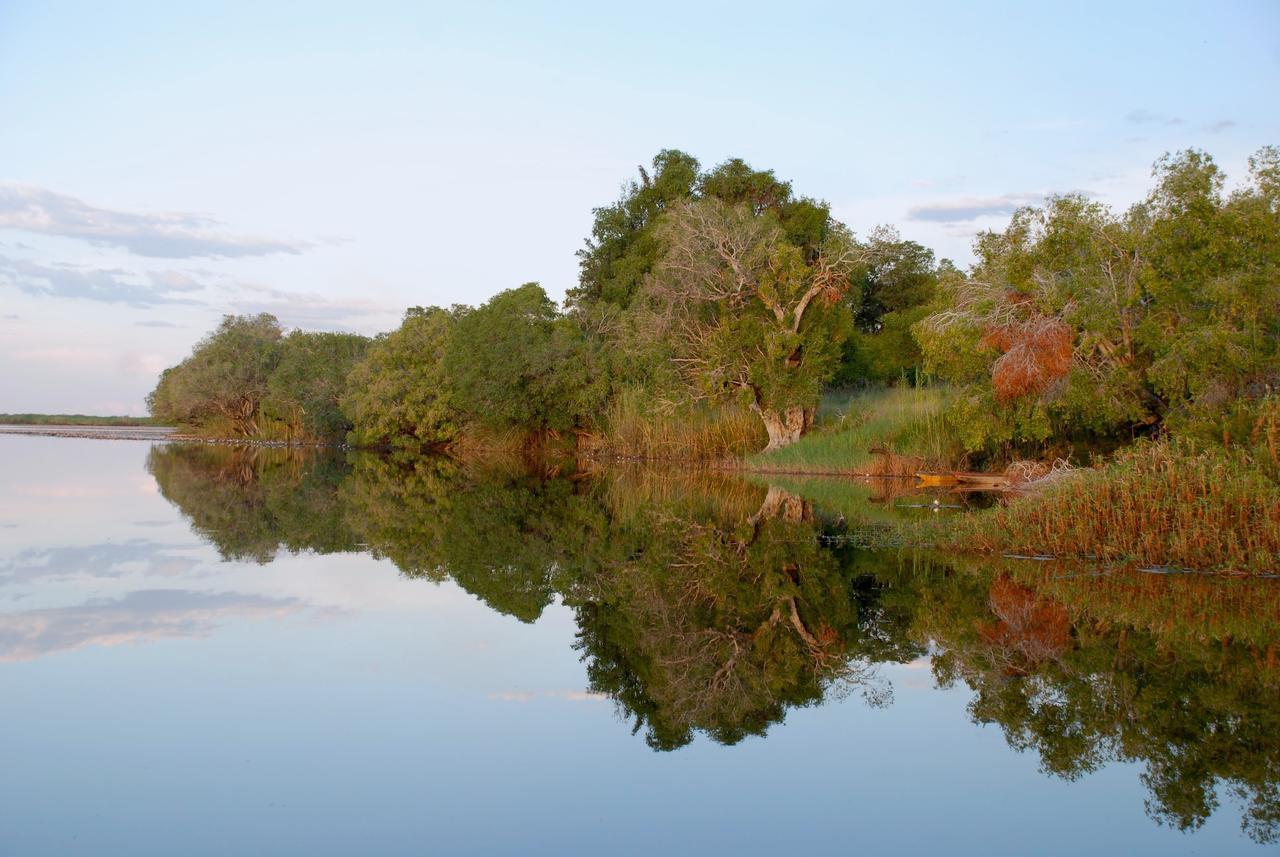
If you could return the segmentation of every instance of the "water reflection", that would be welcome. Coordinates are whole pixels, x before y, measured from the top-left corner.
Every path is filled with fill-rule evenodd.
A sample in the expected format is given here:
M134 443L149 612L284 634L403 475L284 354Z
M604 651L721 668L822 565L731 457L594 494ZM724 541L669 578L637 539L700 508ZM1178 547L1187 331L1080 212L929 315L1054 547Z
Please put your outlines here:
M969 687L973 720L998 725L1011 748L1037 753L1045 774L1072 780L1119 760L1141 763L1149 816L1161 823L1194 830L1231 794L1243 806L1242 827L1257 842L1275 841L1280 825L1280 672L1277 656L1280 602L1271 583L1103 574L1093 570L867 550L859 529L883 525L894 503L869 504L865 488L828 484L816 506L800 484L759 485L723 477L621 471L592 475L532 475L520 468L477 469L442 460L310 457L280 450L166 446L153 448L148 465L162 492L225 557L267 563L281 551L362 551L390 559L406 576L455 582L496 611L531 623L557 598L573 610L590 693L607 695L654 749L674 750L702 734L727 745L766 732L791 710L852 692L872 706L892 705L893 690L876 665L911 662L928 654L939 685ZM152 633L203 621L217 609L289 610L289 604L186 605L171 592ZM10 653L78 643L9 628ZM83 623L95 639L110 639L112 613L137 605L111 604L104 620ZM55 632L64 616L37 617Z
M235 593L214 593L176 590L138 590L114 599L94 599L79 605L38 609L0 615L0 662L22 661L90 646L114 646L162 638L203 636L228 619L278 617L299 611L304 606L296 600Z

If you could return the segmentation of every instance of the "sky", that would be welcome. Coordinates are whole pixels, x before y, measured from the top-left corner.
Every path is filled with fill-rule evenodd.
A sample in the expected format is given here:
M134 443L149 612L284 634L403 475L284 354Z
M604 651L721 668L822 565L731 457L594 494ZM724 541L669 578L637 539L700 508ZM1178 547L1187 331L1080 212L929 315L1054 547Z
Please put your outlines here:
M225 313L273 312L287 328L377 333L393 328L407 306L482 302L503 289L538 280L558 300L577 278L576 252L589 233L593 207L608 204L661 148L680 148L709 166L737 156L792 182L797 193L822 199L859 234L885 223L965 266L975 233L1004 225L1013 209L1053 193L1083 192L1121 210L1146 194L1153 162L1165 152L1204 148L1238 181L1251 152L1280 140L1280 2L1160 3L510 3L88 3L0 1L0 412L140 413L160 370L182 359Z

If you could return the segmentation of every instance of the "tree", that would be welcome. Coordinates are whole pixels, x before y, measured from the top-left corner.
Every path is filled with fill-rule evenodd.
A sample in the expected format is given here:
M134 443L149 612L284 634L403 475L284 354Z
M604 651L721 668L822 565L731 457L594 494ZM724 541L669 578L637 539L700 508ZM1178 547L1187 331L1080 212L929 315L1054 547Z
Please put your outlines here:
M1053 438L1124 436L1162 422L1176 429L1196 428L1212 438L1232 435L1228 423L1237 419L1236 438L1255 432L1270 393L1280 386L1280 292L1274 287L1280 272L1280 150L1268 148L1251 158L1251 182L1230 196L1223 196L1223 174L1206 154L1194 150L1160 160L1156 167L1157 184L1146 200L1121 217L1080 195L1055 196L1043 207L1018 210L1005 230L981 234L974 245L980 262L966 275L945 272L933 312L914 327L928 370L967 386L952 413L968 447L975 450L1011 441L1040 442Z
M351 428L351 422L341 409L340 402L347 388L347 377L369 348L370 339L356 334L292 331L281 343L279 361L268 380L268 395L263 404L264 411L280 418L288 424L291 438L303 437L315 440L342 440Z
M645 290L647 316L651 337L666 343L694 398L738 397L760 416L768 433L770 450L795 441L810 423L821 385L831 376L849 325L849 312L840 302L849 287L848 277L861 253L846 229L833 223L810 261L801 249L787 240L777 218L742 204L730 205L711 198L676 204L658 225L663 252Z
M614 204L595 209L591 236L578 254L580 267L579 285L568 292L568 305L580 311L606 304L626 310L658 256L658 245L649 227L655 219L673 203L691 196L698 181L700 163L691 156L678 150L662 150L651 161L651 170L639 167L640 180L625 184L621 197Z
M525 427L539 432L571 429L603 399L602 376L589 372L594 356L579 328L568 319L559 316L556 306L536 282L500 293L482 306L459 317L444 356L444 368L455 390L457 406L472 420L495 427Z
M1220 417L1237 401L1257 401L1280 387L1280 217L1280 147L1265 147L1249 159L1250 181L1231 195L1223 195L1224 174L1207 154L1192 149L1156 163L1157 187L1130 215L1135 228L1141 231L1145 264L1140 282L1149 306L1135 337L1151 356L1148 378L1178 426L1207 428L1207 434L1221 437L1226 428Z
M974 244L980 262L966 275L951 271L939 279L939 300L934 312L914 326L927 370L949 380L969 383L952 414L968 449L976 450L1007 442L1041 442L1052 436L1104 436L1127 431L1147 421L1149 401L1141 381L1145 356L1136 348L1134 335L1144 304L1138 277L1142 264L1132 231L1101 205L1076 194L1051 198L1044 208L1024 208L1015 213L1006 231L982 233Z
M928 314L928 305L935 299L940 270L951 268L948 261L939 266L932 251L915 242L903 240L893 228L881 227L873 231L866 242L867 260L854 275L849 303L854 315L855 329L845 342L840 367L832 383L841 385L867 382L891 383L905 376L913 382L924 358L911 332L911 326Z
M443 367L443 358L453 328L461 311L414 307L407 311L400 327L395 331L378 337L348 375L345 394L341 397L341 409L353 425L349 436L352 443L361 446L416 448L439 446L452 440L460 425L452 391Z

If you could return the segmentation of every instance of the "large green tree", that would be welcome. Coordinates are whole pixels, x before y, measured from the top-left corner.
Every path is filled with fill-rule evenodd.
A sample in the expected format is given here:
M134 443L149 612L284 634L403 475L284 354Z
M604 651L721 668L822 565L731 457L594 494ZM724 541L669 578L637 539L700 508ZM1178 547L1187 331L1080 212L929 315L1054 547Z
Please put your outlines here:
M663 150L653 158L650 169L639 168L639 179L626 184L619 199L614 204L595 208L591 236L578 254L580 267L579 284L568 292L568 304L579 309L607 305L626 309L659 255L657 242L649 228L655 219L672 204L691 195L698 182L700 166L696 158L677 150Z
M848 231L838 224L828 222L822 243L810 252L788 240L781 224L771 212L744 203L728 204L712 197L675 205L657 225L663 251L652 275L646 280L644 312L651 337L667 345L692 398L737 398L759 415L769 436L769 449L795 441L810 424L821 387L833 372L851 319L842 299L849 287L849 276L862 252Z

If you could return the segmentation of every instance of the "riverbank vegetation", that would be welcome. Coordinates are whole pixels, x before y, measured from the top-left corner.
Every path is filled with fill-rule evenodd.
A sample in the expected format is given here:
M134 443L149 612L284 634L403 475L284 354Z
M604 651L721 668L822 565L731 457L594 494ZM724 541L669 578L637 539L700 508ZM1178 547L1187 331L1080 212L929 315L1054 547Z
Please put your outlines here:
M1280 569L1280 487L1246 456L1217 446L1194 451L1171 442L1142 442L1121 452L1100 468L1087 470L1041 489L1032 496L995 507L981 515L947 518L938 541L942 546L964 550L1082 558L1107 562L1127 562L1173 570L1208 570L1233 573L1277 573Z
M976 263L965 272L885 227L858 239L818 200L796 194L789 183L733 159L707 171L685 153L664 150L612 204L596 209L591 235L580 253L580 277L561 308L534 282L503 292L479 307L412 308L398 329L373 339L337 333L285 332L271 316L229 317L180 364L166 371L148 401L154 416L210 435L276 438L413 449L447 447L474 429L572 437L594 452L622 456L713 459L764 451L761 467L851 471L865 467L878 448L929 463L990 466L1019 457L1071 457L1166 432L1233 445L1250 443L1280 376L1280 150L1267 147L1252 157L1247 180L1227 193L1224 174L1204 152L1188 151L1160 160L1148 198L1120 214L1075 193L1019 210L1004 230L984 233L975 241ZM929 394L863 395L846 403L843 423L825 426L812 443L794 444L814 430L823 389L915 387L929 378Z
M595 210L591 235L579 255L581 276L560 307L535 282L502 292L478 307L411 308L398 329L371 339L351 334L284 331L272 316L229 316L181 363L165 371L148 402L154 418L204 434L477 455L551 449L581 456L715 462L771 472L909 475L921 470L1003 469L1016 462L1069 462L1083 473L1076 482L1010 505L954 539L974 547L1123 556L1145 563L1258 569L1276 564L1268 530L1247 511L1249 504L1273 502L1280 463L1280 147L1261 149L1234 190L1209 155L1192 149L1158 161L1150 194L1125 212L1115 212L1081 194L1060 195L1014 213L1007 227L976 238L976 264L963 271L885 226L857 238L817 199L796 194L789 183L734 158L707 171L682 151L662 151L614 203ZM1163 442L1095 470L1082 469L1144 438ZM1093 514L1096 538L1073 541L1078 514ZM1112 503L1117 507L1081 512L1081 503Z
M795 194L790 184L735 159L705 171L686 153L664 150L615 203L597 209L590 238L580 253L580 278L559 308L536 282L505 291L479 307L411 308L398 329L371 340L343 334L285 333L271 316L227 317L183 362L165 372L148 402L153 414L204 435L336 442L415 450L449 448L476 432L523 432L526 437L566 435L603 454L643 458L717 459L790 444L812 427L823 388L837 378L882 379L911 373L918 360L907 323L931 295L939 267L928 250L882 228L861 241L831 216L827 203Z

